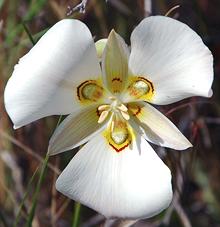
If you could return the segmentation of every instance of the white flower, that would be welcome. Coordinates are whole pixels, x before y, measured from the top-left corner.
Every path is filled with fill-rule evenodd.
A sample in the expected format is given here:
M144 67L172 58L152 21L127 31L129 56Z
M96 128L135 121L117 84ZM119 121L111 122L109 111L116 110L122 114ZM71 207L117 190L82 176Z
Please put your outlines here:
M108 217L134 218L134 219L150 217L159 213L170 204L172 197L171 174L168 168L157 155L147 141L163 146L179 150L187 149L191 144L169 120L148 103L162 105L172 103L193 96L201 96L210 97L212 93L211 86L213 79L212 55L199 36L186 25L168 17L156 16L144 19L134 30L131 36L131 52L124 41L116 32L112 31L109 36L102 57L101 69L92 37L87 27L81 22L77 20L63 20L54 25L25 56L21 58L6 86L5 95L5 106L16 128L20 127L45 116L70 114L55 131L50 141L49 151L52 155L68 150L86 143L83 147L75 156L59 177L56 184L58 190L72 199L79 201Z

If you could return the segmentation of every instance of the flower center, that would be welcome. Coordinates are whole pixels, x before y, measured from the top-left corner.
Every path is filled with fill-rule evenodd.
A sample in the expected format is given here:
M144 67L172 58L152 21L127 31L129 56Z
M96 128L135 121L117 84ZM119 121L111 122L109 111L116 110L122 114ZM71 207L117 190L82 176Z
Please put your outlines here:
M109 97L109 99L113 102L110 104L100 105L98 108L99 113L100 111L100 116L97 123L101 123L105 121L109 114L112 114L111 118L110 127L110 137L113 142L118 145L120 145L124 143L128 138L128 133L126 120L127 122L130 118L130 117L128 113L128 108L118 100L114 97Z
M109 113L120 115L124 120L129 120L130 118L128 112L128 108L114 97L109 97L109 98L112 102L111 104L107 104L101 105L98 107L98 111L101 112L98 122L98 123L102 123L107 117Z

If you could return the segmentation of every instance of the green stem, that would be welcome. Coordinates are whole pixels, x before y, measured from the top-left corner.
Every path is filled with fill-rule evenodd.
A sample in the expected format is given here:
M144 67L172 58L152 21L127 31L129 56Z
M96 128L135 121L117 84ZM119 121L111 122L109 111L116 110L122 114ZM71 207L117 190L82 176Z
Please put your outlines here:
M77 202L75 202L74 210L72 223L72 227L78 227L79 225L80 214L81 208L81 204Z

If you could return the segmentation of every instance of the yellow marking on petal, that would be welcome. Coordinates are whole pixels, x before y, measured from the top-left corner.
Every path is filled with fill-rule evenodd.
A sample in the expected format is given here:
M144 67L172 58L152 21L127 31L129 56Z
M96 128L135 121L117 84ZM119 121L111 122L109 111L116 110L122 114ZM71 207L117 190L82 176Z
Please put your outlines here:
M115 126L114 120L113 121L112 119L111 126L111 131L115 130L114 129L114 125ZM114 119L115 115L114 117L113 115L113 119Z
M120 78L116 77L112 79L112 92L115 93L120 93L122 88L123 84L122 85L123 82Z
M128 103L128 113L134 116L137 116L141 114L142 106L138 103Z
M121 119L116 115L115 115L112 120L112 121L108 127L104 132L104 137L105 137L107 142L116 152L120 152L130 145L132 141L133 141L135 137L134 133L132 129L125 120Z
M87 80L80 84L77 88L77 96L79 100L81 103L96 102L101 100L104 96L104 90L101 83L97 80Z
M151 81L143 77L130 77L131 82L128 84L130 84L127 89L127 93L135 100L136 99L141 99L145 101L147 101L151 100L154 93L155 92L153 84Z
M123 143L127 140L128 134L126 131L120 130L115 130L111 133L111 137L114 142L118 145L122 144Z

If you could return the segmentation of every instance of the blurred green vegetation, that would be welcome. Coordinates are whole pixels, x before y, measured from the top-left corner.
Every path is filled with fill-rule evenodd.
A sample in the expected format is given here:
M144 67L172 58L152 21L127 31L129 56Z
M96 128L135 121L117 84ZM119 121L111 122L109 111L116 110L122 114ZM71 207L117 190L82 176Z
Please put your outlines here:
M174 201L170 208L157 217L149 220L138 221L134 226L165 226L174 227L178 226L209 227L220 227L220 221L220 103L219 99L220 45L220 0L157 0L153 1L145 0L110 0L106 2L102 0L89 0L84 14L75 11L69 18L78 18L88 25L93 35L95 40L108 36L109 31L113 28L129 43L129 37L134 27L146 16L159 14L164 15L168 10L176 5L181 6L169 15L186 23L196 31L211 50L214 56L215 64L214 96L210 99L194 98L188 99L176 104L166 106L161 109L184 133L194 145L193 149L182 152L161 148L155 148L160 155L166 151L165 161L173 171ZM6 0L0 0L0 120L0 226L60 226L102 226L105 222L104 217L85 207L81 207L60 194L54 188L55 181L60 171L64 168L76 151L66 153L49 159L48 168L42 170L42 165L46 163L45 158L49 139L56 125L57 117L42 119L18 130L14 131L11 123L4 109L3 99L4 87L16 63L51 26L61 19L66 18L67 6L76 6L80 1L56 0ZM120 226L120 223L116 222L111 226Z

